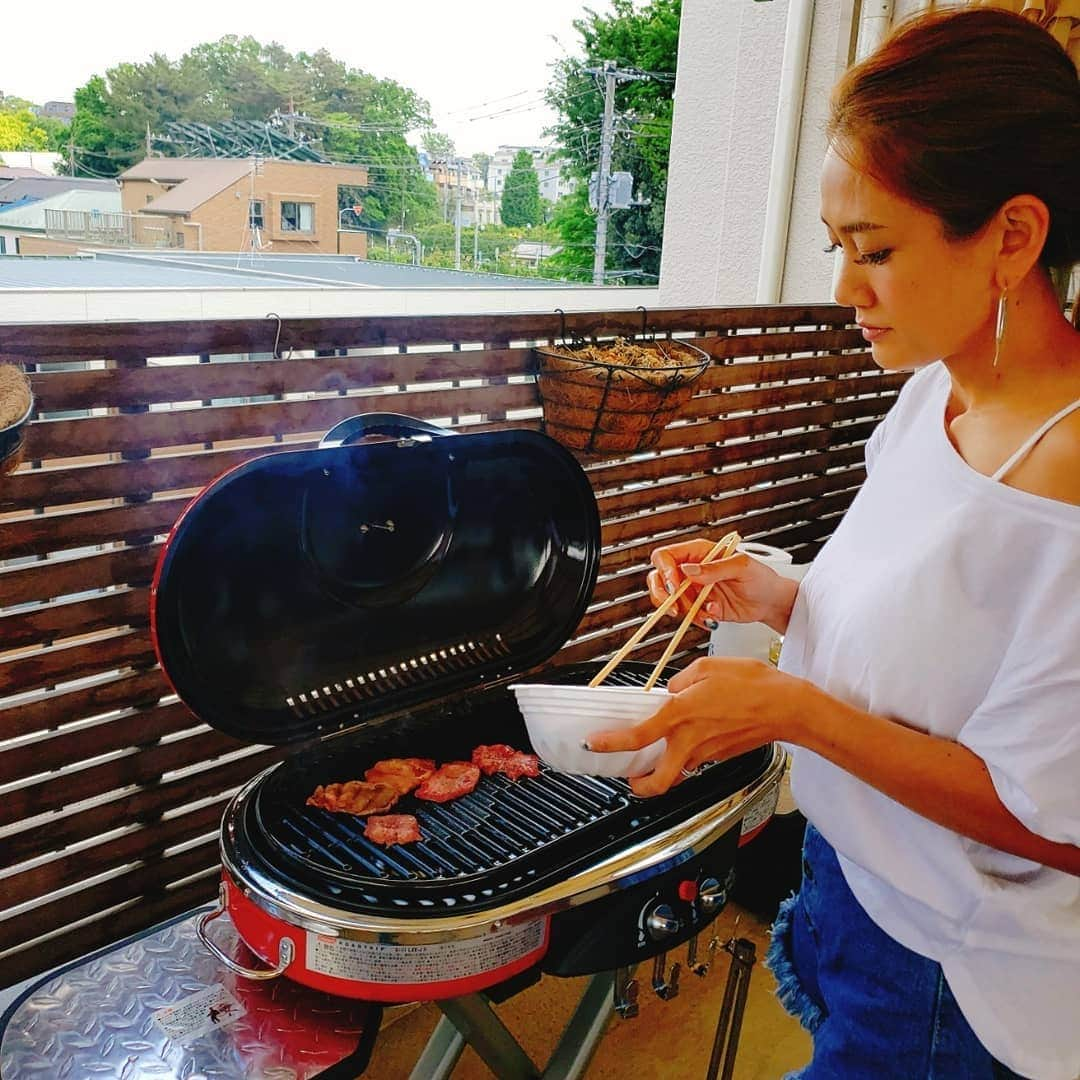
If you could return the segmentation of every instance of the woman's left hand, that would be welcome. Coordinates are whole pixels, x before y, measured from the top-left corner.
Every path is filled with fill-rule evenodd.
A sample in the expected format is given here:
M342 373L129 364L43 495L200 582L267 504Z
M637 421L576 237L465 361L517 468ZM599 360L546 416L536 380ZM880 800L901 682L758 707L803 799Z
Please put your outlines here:
M639 796L659 796L683 778L682 770L691 771L707 761L728 759L772 741L787 738L793 720L798 717L812 687L808 683L780 672L765 662L742 658L715 657L698 659L670 680L666 689L673 695L654 715L630 729L593 733L587 740L590 750L601 752L638 750L661 738L667 739L667 748L651 773L631 780L632 791Z

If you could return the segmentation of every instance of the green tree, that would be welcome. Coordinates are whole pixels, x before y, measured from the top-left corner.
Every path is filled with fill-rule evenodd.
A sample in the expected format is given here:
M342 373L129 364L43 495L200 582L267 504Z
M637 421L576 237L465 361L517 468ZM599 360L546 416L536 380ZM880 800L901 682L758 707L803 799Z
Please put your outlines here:
M30 151L45 150L49 148L49 137L45 127L29 109L0 111L0 151Z
M341 221L349 227L380 231L392 228L410 230L434 220L438 212L436 186L424 177L415 152L401 134L364 131L347 113L332 113L326 117L321 139L324 152L334 160L341 162L362 162L368 167L368 184L363 187L343 186L339 188L339 210L359 205L363 211L344 216Z
M544 217L539 191L539 178L533 165L532 154L523 148L516 155L505 181L500 208L500 214L503 224L509 227L542 224Z
M454 157L456 150L454 140L449 136L435 130L424 131L421 146L432 158L447 159Z
M283 114L282 124L295 135L321 144L327 140L320 125L330 117L343 117L377 143L383 137L389 142L384 154L401 155L405 135L411 130L431 128L430 108L423 98L392 80L381 79L337 61L328 51L293 54L278 44L263 44L252 38L232 35L196 46L175 62L156 54L144 62L120 64L93 78L76 93L76 114L73 130L77 160L87 173L115 175L144 156L147 129L156 134L169 122L217 124L229 120L264 122L275 114ZM372 141L361 148L367 154Z
M143 141L113 104L104 78L95 75L75 92L76 112L70 128L71 143L78 148L75 157L75 174L81 176L112 177L134 164L143 156Z
M650 73L645 79L617 83L615 95L616 128L612 152L612 171L627 171L633 175L635 195L642 205L612 212L608 219L607 269L632 271L639 281L650 282L658 278L662 241L681 0L652 0L636 9L633 0L611 0L611 13L601 15L589 10L573 25L581 37L582 59L569 58L555 63L555 77L546 97L560 117L550 132L562 148L563 172L578 180L578 189L564 206L561 202L554 216L565 246L549 263L567 276L583 280L591 278L592 250L576 245L596 243L595 213L589 210L584 188L599 168L604 82L584 69L601 65L604 60L615 60L621 69Z

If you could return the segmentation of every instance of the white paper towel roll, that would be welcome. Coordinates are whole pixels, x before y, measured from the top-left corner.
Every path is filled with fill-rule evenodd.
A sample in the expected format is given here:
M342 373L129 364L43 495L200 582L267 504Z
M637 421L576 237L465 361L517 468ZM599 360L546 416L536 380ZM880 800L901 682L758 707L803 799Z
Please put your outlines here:
M771 643L778 636L773 629L762 623L751 624L723 622L710 634L708 656L727 656L750 657L768 662ZM791 555L782 549L755 542L746 542L739 545L737 550L764 563L783 576L795 580L801 580L810 564L794 564Z

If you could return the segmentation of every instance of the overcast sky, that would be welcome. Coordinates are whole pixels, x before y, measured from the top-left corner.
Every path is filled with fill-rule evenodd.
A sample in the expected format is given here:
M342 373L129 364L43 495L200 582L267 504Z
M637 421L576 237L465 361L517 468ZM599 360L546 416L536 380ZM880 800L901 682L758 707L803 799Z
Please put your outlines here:
M571 24L588 6L602 14L611 8L607 0L359 0L347 4L323 0L284 3L278 0L184 0L180 3L148 4L141 0L110 0L106 4L87 5L84 0L56 0L40 8L34 3L4 4L3 47L0 51L0 91L42 103L47 100L72 100L75 89L93 75L123 61L140 61L159 51L174 60L196 44L229 34L250 35L263 42L276 41L293 52L327 48L337 59L379 77L392 78L429 100L437 128L454 138L459 153L492 152L498 145L540 143L542 130L555 119L539 100L551 77L550 63L566 55L580 55L580 40Z

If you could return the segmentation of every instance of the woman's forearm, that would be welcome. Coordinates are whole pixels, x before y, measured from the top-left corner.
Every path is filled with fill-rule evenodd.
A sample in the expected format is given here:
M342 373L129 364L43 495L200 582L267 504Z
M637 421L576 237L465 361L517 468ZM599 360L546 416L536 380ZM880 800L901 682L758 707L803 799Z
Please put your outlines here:
M799 588L799 582L788 578L781 578L782 587L778 589L776 602L773 608L762 621L777 633L782 635L786 634L792 612Z
M1010 813L998 796L985 763L976 754L956 742L932 736L846 704L805 682L806 693L799 693L803 706L790 722L791 732L780 737L817 753L913 811L946 828L994 848L1080 876L1080 847L1050 841L1031 832Z

